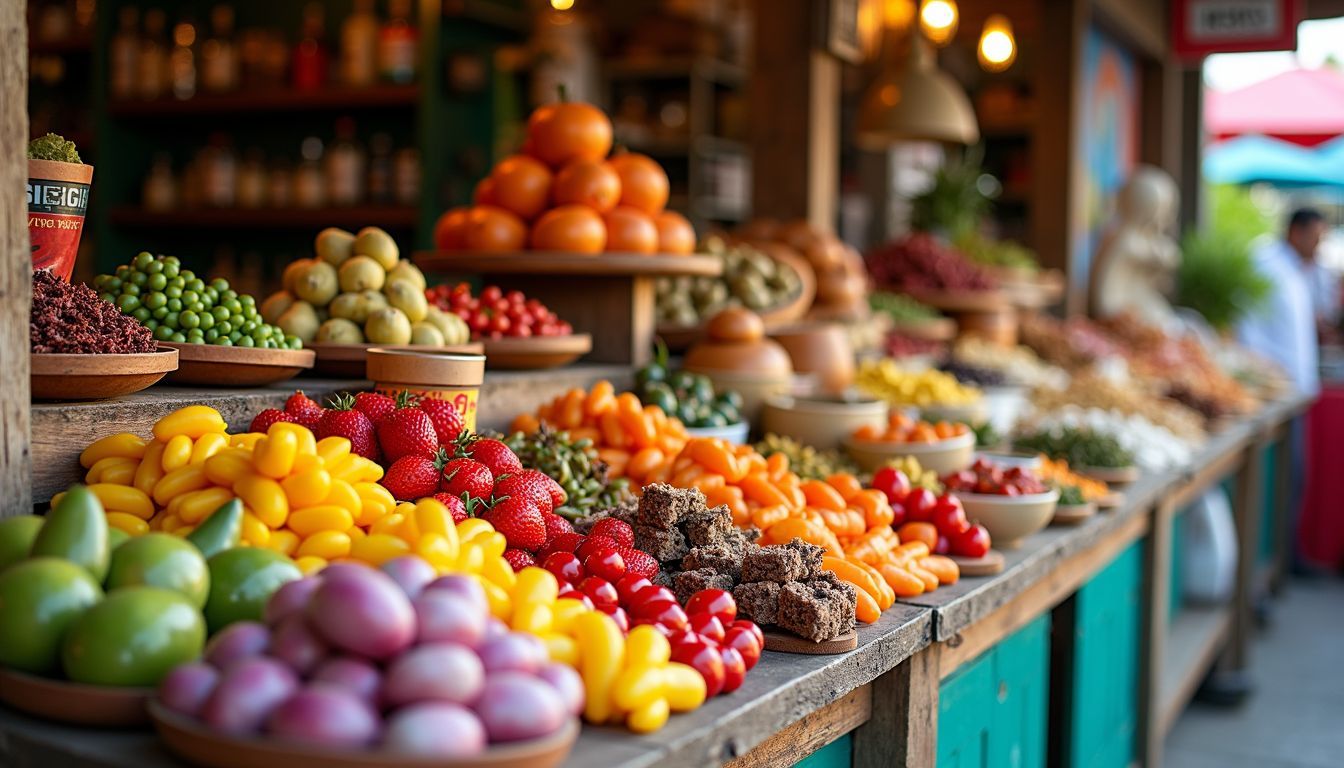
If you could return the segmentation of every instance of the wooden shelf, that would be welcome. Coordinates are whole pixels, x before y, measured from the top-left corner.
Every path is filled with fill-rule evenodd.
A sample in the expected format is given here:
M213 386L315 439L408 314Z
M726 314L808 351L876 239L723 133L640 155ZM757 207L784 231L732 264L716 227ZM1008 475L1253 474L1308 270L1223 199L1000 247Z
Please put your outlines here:
M414 262L423 269L436 272L543 275L584 275L661 276L665 275L718 276L722 270L721 262L715 257L629 254L612 253L597 255L528 251L504 254L430 251L415 253Z
M443 0L443 18L448 21L468 21L514 33L525 34L531 29L531 18L526 12L505 6L489 0Z
M1170 622L1163 652L1159 718L1162 734L1167 733L1190 700L1213 663L1219 650L1230 634L1232 617L1230 606L1214 607L1188 607L1180 611Z
M421 90L417 84L379 85L356 89L344 88L328 88L311 91L300 91L285 89L243 91L226 94L201 94L186 100L167 98L144 101L127 100L111 102L108 108L111 115L118 117L154 117L274 112L293 112L313 110L352 110L403 107L408 108L417 104Z
M604 68L604 74L610 81L663 80L697 77L728 86L736 87L744 83L747 78L747 69L741 66L717 59L690 57L673 57L651 58L638 57L608 62Z
M748 145L740 141L709 135L693 137L652 138L641 140L621 137L618 141L630 150L658 157L686 156L692 154L703 156L731 154L736 155L746 155L750 153Z
M409 206L366 206L310 209L193 209L162 212L133 208L117 208L110 211L110 220L114 226L134 228L189 229L193 228L214 229L246 228L279 230L288 229L320 229L340 220L359 226L376 226L395 229L409 229L417 226L419 213L417 208Z
M88 55L92 49L92 32L84 31L59 40L45 41L33 39L29 41L29 52L33 55Z

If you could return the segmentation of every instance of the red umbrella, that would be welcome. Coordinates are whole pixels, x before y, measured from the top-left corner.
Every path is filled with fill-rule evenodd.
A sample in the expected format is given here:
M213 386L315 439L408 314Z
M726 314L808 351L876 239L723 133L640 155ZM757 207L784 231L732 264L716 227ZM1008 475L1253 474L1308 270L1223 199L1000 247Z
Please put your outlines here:
M1206 90L1204 102L1204 120L1206 129L1216 141L1244 134L1260 134L1304 146L1314 146L1344 133L1344 76L1332 69L1299 69L1285 72L1241 89L1225 92Z

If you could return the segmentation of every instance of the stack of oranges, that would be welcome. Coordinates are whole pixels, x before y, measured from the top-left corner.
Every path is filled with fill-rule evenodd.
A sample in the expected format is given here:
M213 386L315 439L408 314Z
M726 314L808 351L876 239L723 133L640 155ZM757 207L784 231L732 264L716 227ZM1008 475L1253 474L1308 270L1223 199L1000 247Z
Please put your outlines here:
M504 159L476 187L473 206L445 211L435 227L435 244L441 250L465 250L481 252L509 252L527 249L588 254L604 253L687 254L695 248L695 234L689 222L677 212L665 210L669 195L668 175L658 163L644 155L622 151L612 156L612 125L605 113L590 104L563 101L538 108L529 118L526 140L520 153Z

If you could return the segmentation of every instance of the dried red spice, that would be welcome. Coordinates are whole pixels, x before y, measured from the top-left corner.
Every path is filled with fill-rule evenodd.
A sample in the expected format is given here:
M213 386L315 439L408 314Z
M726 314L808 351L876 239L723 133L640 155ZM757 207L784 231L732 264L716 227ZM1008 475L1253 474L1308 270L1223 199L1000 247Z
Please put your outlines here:
M70 284L46 270L35 270L33 274L30 322L30 348L33 353L119 354L152 352L157 348L152 332L133 318L123 314L112 304L103 300L90 288L82 284Z

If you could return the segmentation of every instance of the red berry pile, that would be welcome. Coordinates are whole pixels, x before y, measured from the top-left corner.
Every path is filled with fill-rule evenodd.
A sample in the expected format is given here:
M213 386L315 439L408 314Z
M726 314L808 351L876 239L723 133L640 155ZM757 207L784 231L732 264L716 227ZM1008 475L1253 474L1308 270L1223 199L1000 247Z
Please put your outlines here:
M981 267L928 233L916 232L870 251L865 257L867 268L875 283L884 288L900 291L983 291L997 288L997 282Z
M1017 466L1005 468L983 459L979 459L968 469L948 475L941 480L949 490L988 495L1019 496L1047 493L1050 489L1028 470Z
M539 300L526 298L522 292L514 290L505 292L497 286L486 286L478 296L473 296L469 284L461 283L451 288L446 285L439 285L425 290L428 302L444 311L454 313L467 323L473 340L539 336L565 336L573 333L572 325L561 320Z
M875 472L871 486L886 494L894 513L892 528L898 528L909 522L928 523L934 526L938 533L936 546L932 548L935 554L949 554L972 558L984 557L992 545L988 531L981 525L968 520L960 500L951 493L936 495L926 488L912 487L905 473L891 467L884 467Z

